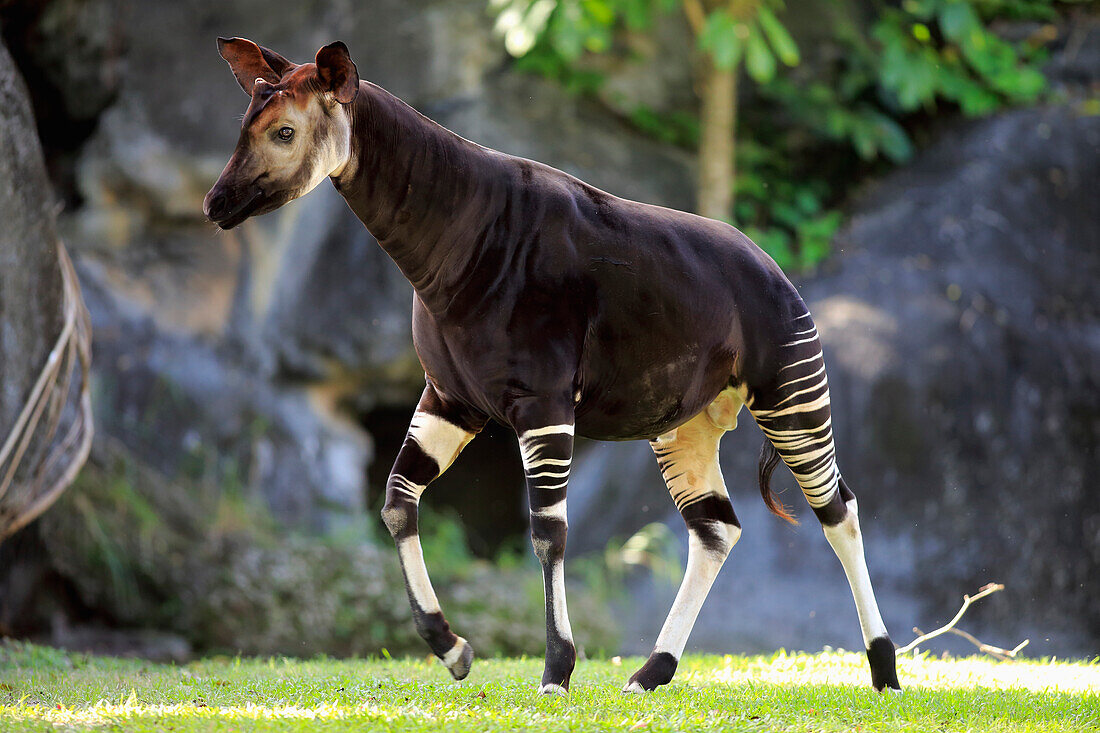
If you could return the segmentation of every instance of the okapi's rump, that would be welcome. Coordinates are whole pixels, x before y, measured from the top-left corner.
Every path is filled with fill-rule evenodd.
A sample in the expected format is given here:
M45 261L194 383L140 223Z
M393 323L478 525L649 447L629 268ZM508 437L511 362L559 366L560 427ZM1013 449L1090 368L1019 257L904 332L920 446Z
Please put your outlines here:
M566 493L575 435L607 440L649 439L668 487L689 529L689 552L686 576L648 662L629 679L626 691L648 691L671 680L704 598L741 531L717 463L717 444L745 405L770 441L761 457L760 490L771 511L791 519L768 488L768 476L779 457L790 467L842 563L854 593L875 689L898 688L892 645L878 611L865 564L855 500L836 467L825 364L814 323L798 293L771 259L734 227L687 213L620 199L546 165L483 148L444 129L375 85L362 81L342 41L321 48L314 62L298 65L245 39L219 39L220 51L250 99L235 152L203 203L206 215L224 229L300 197L328 177L414 287L413 337L427 383L387 484L383 518L396 542L418 631L458 680L468 675L474 654L469 643L449 629L429 579L417 535L417 506L426 488L492 418L517 432L528 486L534 552L542 564L547 610L547 649L541 692L567 691L576 656L566 605L563 564L567 530Z

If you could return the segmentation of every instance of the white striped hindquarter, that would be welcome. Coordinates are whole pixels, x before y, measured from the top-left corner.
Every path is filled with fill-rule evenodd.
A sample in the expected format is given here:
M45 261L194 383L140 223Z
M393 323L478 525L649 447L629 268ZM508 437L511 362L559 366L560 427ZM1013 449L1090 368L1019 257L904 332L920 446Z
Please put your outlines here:
M776 386L765 391L756 390L748 400L749 410L765 435L794 475L811 507L820 508L829 504L837 492L840 474L836 464L831 419L829 390L823 355L816 327L810 322L808 313L795 320L808 326L794 330L780 347L780 354L786 363L780 368Z

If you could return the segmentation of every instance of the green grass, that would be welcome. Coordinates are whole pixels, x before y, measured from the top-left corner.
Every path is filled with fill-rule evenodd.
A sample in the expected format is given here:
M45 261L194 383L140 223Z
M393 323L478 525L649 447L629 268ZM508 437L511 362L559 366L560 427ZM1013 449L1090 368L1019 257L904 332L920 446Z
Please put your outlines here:
M344 730L349 729L497 731L502 730L611 730L678 731L692 730L807 731L893 730L920 731L1094 731L1100 728L1100 663L1033 661L999 662L986 658L937 659L925 657L900 659L899 674L906 691L900 695L879 695L868 689L864 655L840 652L759 656L687 656L673 684L647 696L626 696L618 690L641 659L580 662L568 698L541 698L534 693L541 659L477 660L469 680L453 683L441 665L427 660L315 660L214 658L180 666L70 654L42 647L9 642L0 646L0 730L63 730L97 728L112 730Z

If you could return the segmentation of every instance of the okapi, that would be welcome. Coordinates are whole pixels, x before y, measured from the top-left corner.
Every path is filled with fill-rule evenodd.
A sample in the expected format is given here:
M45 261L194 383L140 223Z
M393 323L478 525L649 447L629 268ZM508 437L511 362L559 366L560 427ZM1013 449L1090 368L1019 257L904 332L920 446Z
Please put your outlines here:
M430 581L417 535L419 497L491 418L513 428L518 436L529 497L532 543L544 576L547 646L540 693L565 693L577 658L567 611L563 565L567 531L566 493L575 435L602 440L648 439L690 537L685 577L650 657L623 688L640 693L670 682L705 597L741 531L719 468L717 446L745 404L767 438L760 457L759 491L771 512L793 522L768 485L779 458L791 469L843 566L853 593L875 690L898 689L894 650L877 607L864 558L856 501L836 466L824 359L814 323L797 291L770 257L733 226L679 211L617 198L552 167L478 146L436 124L378 86L362 81L343 41L321 47L312 63L296 64L246 39L218 39L219 50L250 99L235 152L203 202L206 216L224 230L308 193L327 177L414 287L413 340L427 383L388 480L382 517L396 543L417 630L457 680L468 675L473 647L449 628Z

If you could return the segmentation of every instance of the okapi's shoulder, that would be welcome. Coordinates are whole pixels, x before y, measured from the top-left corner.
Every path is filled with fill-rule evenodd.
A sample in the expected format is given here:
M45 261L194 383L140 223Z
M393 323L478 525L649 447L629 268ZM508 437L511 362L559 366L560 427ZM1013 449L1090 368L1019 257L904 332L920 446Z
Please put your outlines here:
M573 223L586 224L607 234L626 233L632 228L633 208L640 204L617 197L557 168L532 160L509 156L508 165L514 172L514 181L526 194L537 198L546 209L571 218Z
M598 188L568 173L539 162L507 156L517 173L517 178L525 186L535 189L539 195L568 201L581 218L594 224L605 233L622 232L640 243L652 238L669 240L689 246L701 243L703 248L728 254L735 253L752 260L769 260L749 238L730 224L679 210L619 197Z

